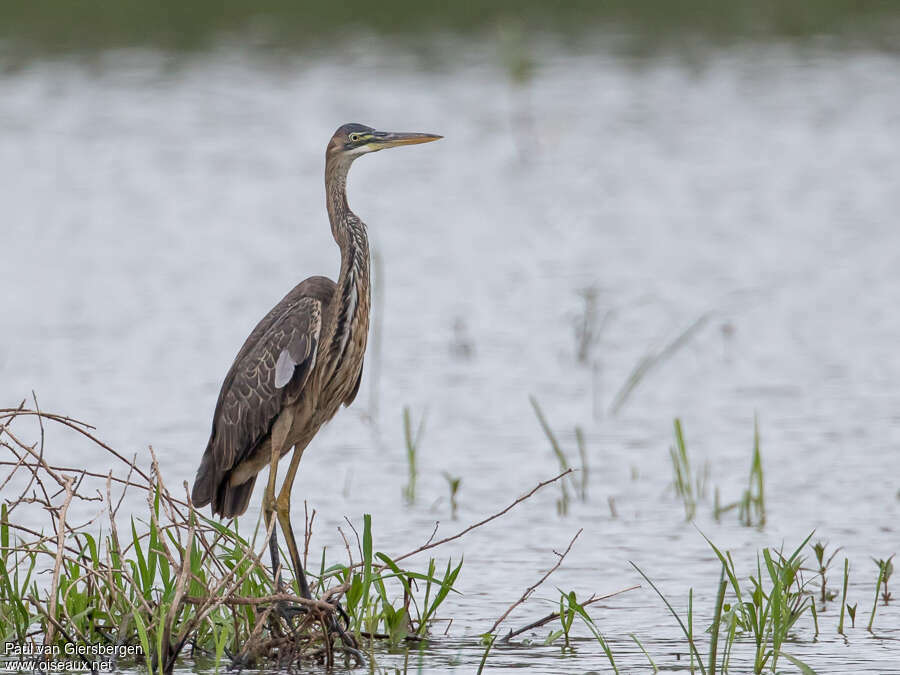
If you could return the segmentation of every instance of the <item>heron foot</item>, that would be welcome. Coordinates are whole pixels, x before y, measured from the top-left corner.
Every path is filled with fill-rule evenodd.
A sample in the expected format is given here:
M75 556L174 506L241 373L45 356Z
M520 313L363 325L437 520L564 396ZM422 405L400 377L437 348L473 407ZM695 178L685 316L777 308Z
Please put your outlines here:
M227 669L228 672L234 672L241 673L242 671L253 667L254 663L247 651L243 650L231 658L231 662Z
M334 612L329 616L327 628L329 633L340 638L342 645L341 650L348 656L352 656L358 666L364 666L366 663L364 653L359 649L359 645L355 638L349 630L349 617L344 609L338 603ZM344 620L344 626L341 626L340 620Z
M281 600L276 603L275 614L283 620L289 625L293 625L293 621L299 617L306 616L309 612L309 608L304 605L286 600Z
M339 603L335 605L335 610L328 618L328 629L330 633L335 634L342 640L343 644L349 648L354 649L358 648L358 643L352 634L349 629L349 616ZM343 626L340 624L343 620Z
M360 666L364 666L366 662L364 653L359 649L359 644L350 630L350 617L340 604L336 604L333 610L324 612L317 608L288 600L280 600L275 603L270 619L273 629L277 634L287 637L300 631L302 633L304 625L311 620L321 622L322 628L327 634L327 641L331 646L327 648L337 653L343 653L347 661L351 658ZM231 667L241 669L249 665L245 661L235 660Z

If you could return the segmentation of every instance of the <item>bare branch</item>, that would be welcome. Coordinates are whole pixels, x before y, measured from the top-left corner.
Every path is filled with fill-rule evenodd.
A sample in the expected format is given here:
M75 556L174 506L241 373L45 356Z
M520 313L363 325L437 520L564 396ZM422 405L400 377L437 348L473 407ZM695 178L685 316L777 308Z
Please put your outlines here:
M508 642L513 638L534 629L538 628L559 618L560 614L557 612L553 612L517 630L511 631L499 640L502 644ZM640 588L640 585L635 585L612 593L601 596L593 595L585 601L581 603L582 608L593 604L636 589Z
M434 542L430 538L427 543L412 551L395 558L393 558L394 562L398 562L418 554L422 552L442 545L454 540L458 539L472 531L504 515L518 505L527 500L537 492L543 488L555 482L572 473L573 469L569 469L554 477L545 481L539 483L527 493L519 497L506 507L500 511L482 520L475 523L455 534Z
M499 626L515 608L525 602L538 587L554 572L558 569L581 533L584 529L579 529L577 533L573 536L564 552L561 554L554 552L558 557L557 562L534 584L526 589L522 596L507 609L494 623L487 633L493 634Z

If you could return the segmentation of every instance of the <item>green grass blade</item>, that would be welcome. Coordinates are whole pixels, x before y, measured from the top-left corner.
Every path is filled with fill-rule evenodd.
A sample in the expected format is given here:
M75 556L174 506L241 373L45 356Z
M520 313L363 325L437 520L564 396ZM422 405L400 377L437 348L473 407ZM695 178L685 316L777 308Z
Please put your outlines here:
M882 584L884 573L884 565L879 564L879 572L875 589L875 596L869 621L866 629L871 633L874 622L874 620L878 603L880 589Z
M635 634L631 633L629 635L641 650L648 661L654 673L659 672L659 669L650 655L640 640L636 636Z
M711 637L708 665L709 669L709 675L715 675L716 669L716 660L720 625L724 602L725 591L728 583L725 578L724 564L721 571L712 624L710 631Z
M805 675L817 675L815 671L801 660L789 654L782 652L781 656L782 656L790 662L795 666Z
M702 673L706 675L706 670L698 651L692 639L689 631L675 610L666 598L652 581L633 561L628 561L647 582L656 593L662 600L672 615L676 620L685 636L688 640L690 649L692 653L697 659Z

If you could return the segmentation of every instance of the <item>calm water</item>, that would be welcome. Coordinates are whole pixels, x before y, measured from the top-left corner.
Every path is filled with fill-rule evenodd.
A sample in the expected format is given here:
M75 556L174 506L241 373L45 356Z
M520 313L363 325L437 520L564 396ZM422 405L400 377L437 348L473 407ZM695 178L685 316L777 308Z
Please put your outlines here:
M395 555L424 543L437 519L444 535L495 511L558 469L527 399L535 394L576 465L574 426L585 429L590 469L589 498L557 516L558 489L549 487L510 515L438 553L442 559L465 554L459 597L448 601L449 633L421 658L426 672L473 672L481 655L477 637L546 570L579 527L585 530L563 567L504 625L515 629L553 610L558 588L605 594L639 582L627 560L637 562L680 607L692 585L704 628L718 577L717 561L669 488L672 418L681 417L694 463L710 462L710 484L734 500L746 485L755 414L761 430L769 522L763 530L740 527L734 513L714 522L709 501L698 507L697 527L735 555L741 573L755 570L756 549L797 544L813 529L852 560L850 601L868 621L879 558L900 550L900 317L900 75L898 57L866 52L831 53L772 46L639 60L543 47L531 82L514 87L500 60L476 52L448 67L369 43L356 51L275 61L222 51L178 63L151 52L118 52L81 64L39 61L0 76L0 189L2 212L0 351L0 405L15 405L35 389L42 407L92 422L111 446L145 457L152 444L171 483L194 477L221 379L249 329L295 282L311 274L337 275L339 257L325 217L321 174L325 141L340 122L445 134L441 143L363 158L350 173L350 199L383 262L380 349L372 345L360 398L317 437L304 458L294 494L299 518L304 498L320 512L313 546L343 550L336 525L373 513L377 547ZM788 651L823 672L900 672L900 612L897 602L878 609L875 638L860 627L836 636L836 602L821 617L817 642L805 616ZM592 612L626 673L647 668L629 633L638 635L660 667L684 667L684 644L677 627L648 588L615 597ZM541 673L600 671L607 666L597 644L584 640L574 656L561 657L559 647L496 648L486 671L517 667ZM649 373L615 416L610 404L636 364L709 311L711 317L686 345ZM416 506L406 507L400 492L407 479L401 415L404 405L425 422ZM596 288L597 336L586 365L578 362L576 333L586 288ZM105 469L106 459L61 430L50 435L51 457ZM450 520L444 471L462 477L458 522Z

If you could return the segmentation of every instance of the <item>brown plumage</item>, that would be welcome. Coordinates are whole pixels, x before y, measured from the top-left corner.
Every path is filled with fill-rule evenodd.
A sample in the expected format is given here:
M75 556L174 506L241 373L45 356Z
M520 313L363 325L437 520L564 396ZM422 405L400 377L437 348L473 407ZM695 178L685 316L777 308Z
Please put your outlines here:
M289 519L290 492L301 454L323 424L334 416L342 404L350 405L359 389L368 332L370 300L369 247L365 224L348 208L345 181L351 164L359 155L389 147L433 141L440 135L379 132L360 124L346 124L337 130L327 146L325 175L327 208L333 236L341 251L341 267L337 282L324 277L310 277L296 286L258 323L238 353L222 385L213 418L211 434L191 491L195 506L211 504L214 515L233 517L246 512L258 473L266 466L271 467L263 504L267 525L277 513L303 595L310 597ZM275 496L275 474L278 461L293 447L295 451L277 500ZM273 572L277 575L278 555L273 527L271 545Z
M214 413L211 435L194 484L192 499L197 506L212 504L212 513L225 517L242 515L247 509L258 471L268 465L271 454L270 429L279 412L296 401L310 375L309 365L314 364L324 316L328 316L336 286L335 282L325 277L311 277L298 284L259 322L245 342L225 378ZM279 388L275 387L275 367L281 352L293 344L302 344L305 352L297 355L297 362L304 365L297 368L289 386ZM241 481L248 468L257 465L256 470L245 480Z

